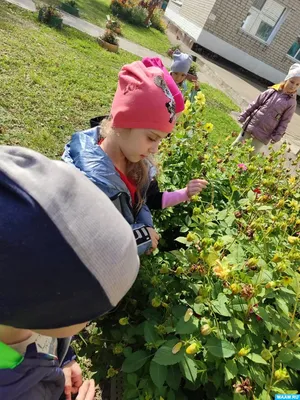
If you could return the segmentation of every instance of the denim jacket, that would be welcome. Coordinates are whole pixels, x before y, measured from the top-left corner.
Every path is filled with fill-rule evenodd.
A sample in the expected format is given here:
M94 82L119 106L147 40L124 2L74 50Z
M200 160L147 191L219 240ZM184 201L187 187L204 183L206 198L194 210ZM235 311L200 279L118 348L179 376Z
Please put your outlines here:
M131 226L135 236L139 255L144 253L151 248L152 242L147 227L153 227L152 217L149 209L145 203L139 209L134 211L129 190L123 181L114 166L113 162L98 144L101 137L100 126L76 133L74 133L69 143L65 146L65 150L61 160L73 165L80 170L93 182L109 197ZM145 187L145 198L148 187ZM149 183L152 180L149 174Z

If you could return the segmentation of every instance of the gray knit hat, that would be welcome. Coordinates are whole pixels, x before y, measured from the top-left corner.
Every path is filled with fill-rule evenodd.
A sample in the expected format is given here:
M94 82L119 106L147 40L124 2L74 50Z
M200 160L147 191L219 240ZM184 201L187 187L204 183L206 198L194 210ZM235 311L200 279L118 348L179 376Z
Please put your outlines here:
M38 153L24 148L0 146L0 318L1 324L27 329L49 329L69 326L91 320L107 312L117 305L130 288L135 280L139 269L139 262L134 235L129 225L107 196L102 192L77 169L60 161L52 161Z
M171 72L178 73L182 73L187 74L190 69L192 62L192 57L187 54L183 53L182 53L178 50L176 50L173 54L173 62L171 66Z

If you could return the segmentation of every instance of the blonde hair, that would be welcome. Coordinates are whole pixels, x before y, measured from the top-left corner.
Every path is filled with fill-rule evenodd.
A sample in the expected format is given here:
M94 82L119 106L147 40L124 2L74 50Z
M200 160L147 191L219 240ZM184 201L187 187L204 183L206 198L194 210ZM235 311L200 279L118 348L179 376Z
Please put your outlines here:
M146 188L149 181L149 173L150 167L153 163L152 159L150 162L146 159L147 160L142 160L136 163L131 162L127 160L126 175L129 179L133 181L136 186L137 190L136 192L137 196L137 202L136 207L140 208L144 202L145 198L143 194ZM110 119L104 119L101 124L101 136L104 138L109 136L115 133L115 129L112 127L112 123ZM123 129L120 131L129 133L131 129Z

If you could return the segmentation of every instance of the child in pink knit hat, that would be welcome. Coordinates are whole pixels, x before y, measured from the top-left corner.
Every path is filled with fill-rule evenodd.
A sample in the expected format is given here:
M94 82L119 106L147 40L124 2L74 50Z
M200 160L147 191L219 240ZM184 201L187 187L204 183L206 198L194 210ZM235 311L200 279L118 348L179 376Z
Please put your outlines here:
M139 254L143 254L158 246L159 237L153 226L152 217L149 209L146 204L147 190L153 177L153 169L149 158L158 151L159 143L172 132L176 119L176 107L174 99L165 81L163 71L156 67L146 67L142 62L138 61L123 67L119 74L118 86L114 98L109 119L103 121L100 127L93 128L73 135L71 141L66 145L63 160L72 164L79 169L101 189L113 202L133 229ZM192 195L199 192L206 184L202 181L188 191L180 194L180 201L187 200ZM167 206L173 205L170 201L164 200Z

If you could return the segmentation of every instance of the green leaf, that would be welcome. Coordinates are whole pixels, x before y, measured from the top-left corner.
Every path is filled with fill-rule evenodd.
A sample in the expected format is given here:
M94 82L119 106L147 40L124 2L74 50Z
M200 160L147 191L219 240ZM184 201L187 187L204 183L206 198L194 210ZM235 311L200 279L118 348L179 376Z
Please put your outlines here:
M227 360L225 366L225 382L231 380L236 377L238 373L238 369L236 364L234 360Z
M231 303L231 307L234 311L238 312L242 312L240 313L247 311L248 307L247 302L244 300L240 298L234 298Z
M184 316L186 312L187 309L186 306L179 305L172 307L172 312L173 316L179 319L180 318Z
M225 219L228 213L228 211L229 210L225 209L221 211L220 211L217 216L217 220L221 221Z
M134 388L132 389L126 390L125 393L125 398L128 399L136 399L139 393L137 389L138 388Z
M226 223L228 227L231 227L233 223L235 220L236 219L234 214L232 214L228 216L225 220Z
M158 334L155 328L155 323L152 323L147 321L144 325L144 333L145 339L147 342L148 343L155 343L160 339Z
M167 399L168 400L176 400L176 398L175 394L173 390L171 390L168 392Z
M193 309L195 313L199 314L200 316L203 312L204 314L205 309L205 305L204 304L200 304L194 303L192 306Z
M230 357L235 354L236 350L235 348L230 342L216 338L209 338L207 341L206 348L213 356L221 358L226 358Z
M225 258L229 261L228 262L236 264L242 263L245 259L246 258L245 253L241 244L233 244L230 249L230 254Z
M187 226L183 225L180 229L181 234L182 233L185 233L189 231L190 228Z
M172 365L168 367L168 371L166 381L169 387L176 391L179 389L181 382L182 378L182 374L178 366L176 365Z
M251 361L255 363L260 364L268 365L268 364L260 355L253 353L249 353L247 356L247 358L251 360Z
M286 348L282 348L280 352L276 360L276 361L284 363L286 363L292 360L294 355L294 352L293 354L292 350Z
M176 333L179 334L189 334L193 333L198 329L199 323L198 319L191 317L189 321L187 322L184 321L184 317L182 317L178 322L176 326Z
M222 293L221 292L218 296L217 300L214 300L211 302L212 306L214 312L219 314L223 316L231 316L231 314L226 305L226 304L228 301L227 297Z
M122 368L123 372L127 373L131 373L136 371L140 369L146 363L149 358L148 352L144 351L140 350L140 351L135 352L130 355L125 360L122 366Z
M287 362L285 362L285 365L297 371L299 371L300 369L300 356L294 354L293 358L291 358L293 359Z
M228 320L227 327L227 329L228 335L234 337L232 338L236 339L240 337L244 334L245 331L244 327L244 323L240 320L236 318L231 318L229 322Z
M167 377L167 367L163 365L160 365L155 362L152 360L150 364L150 370L149 368L151 378L154 384L159 388L161 388L164 384Z
M196 381L197 375L197 365L195 361L187 356L188 355L184 354L184 357L180 364L181 369L184 376L187 380L193 383Z
M253 202L255 201L256 197L255 193L251 190L250 190L247 195L248 199L252 202Z
M174 240L180 243L184 244L186 245L191 243L187 241L186 237L179 237Z
M137 375L135 373L131 373L127 375L127 380L129 384L129 385L134 386L136 386L137 382Z
M169 366L167 365L174 365L182 361L184 355L184 351L183 347L177 354L172 354L172 350L176 343L178 343L178 339L174 339L169 341L164 345L157 350L154 356L153 361L157 363L157 364Z
M273 207L265 205L258 207L258 209L256 210L261 211L272 210L273 208Z
M276 298L276 302L281 311L288 317L289 317L289 309L288 305L282 298L278 297Z

